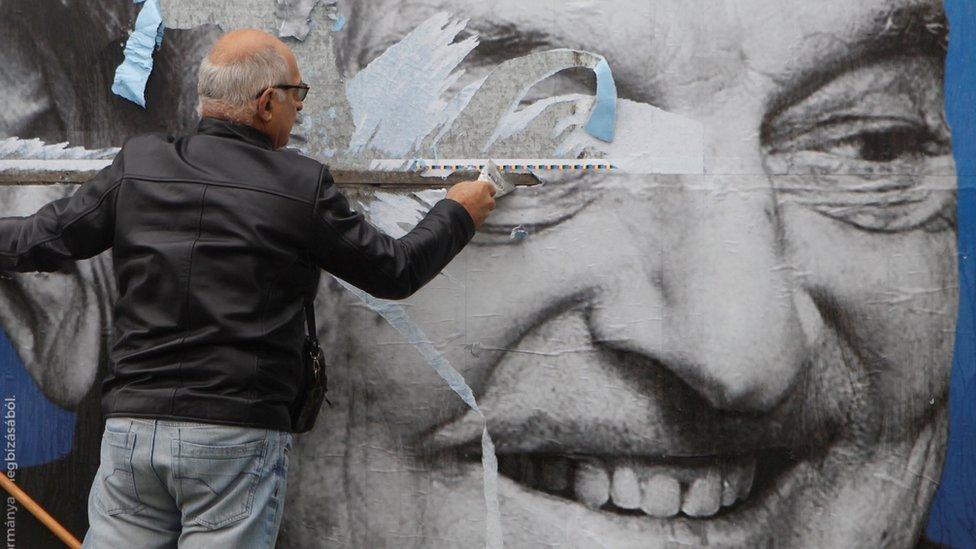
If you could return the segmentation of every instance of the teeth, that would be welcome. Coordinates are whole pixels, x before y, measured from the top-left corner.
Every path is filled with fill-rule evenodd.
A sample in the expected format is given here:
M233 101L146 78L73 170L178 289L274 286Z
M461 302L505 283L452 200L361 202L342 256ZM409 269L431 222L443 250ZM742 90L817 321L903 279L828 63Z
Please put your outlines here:
M585 505L594 509L600 508L609 500L610 492L610 479L606 470L601 463L589 462L580 462L577 468L574 491L578 500Z
M682 503L682 511L687 515L693 517L704 517L711 516L717 513L721 506L722 490L722 477L719 469L713 467L708 469L704 477L696 478L685 492Z
M756 462L755 458L750 458L743 468L744 470L741 476L737 492L738 498L740 500L745 500L749 496L754 482L754 478L756 467Z
M611 494L614 504L623 509L636 509L640 507L641 501L641 492L638 479L634 469L628 466L622 466L616 468L613 475Z
M601 509L611 502L613 507L620 511L641 512L646 515L663 519L673 517L681 513L688 517L705 518L714 516L724 508L731 507L748 498L752 489L756 468L756 458L729 458L713 464L706 464L697 459L694 464L674 464L662 465L630 458L610 461L589 457L581 459L558 456L543 456L527 454L499 455L499 472L525 486L559 497L573 498L592 509Z
M754 478L756 463L754 458L750 458L744 462L733 464L726 466L723 477L722 500L722 506L728 506L732 505L737 501L746 499L750 493Z
M736 502L738 498L738 481L733 477L728 475L736 473L732 472L727 472L722 481L722 506L730 506Z
M680 511L681 503L681 490L680 483L675 479L667 475L659 474L652 476L643 482L643 496L641 508L646 514L656 518L668 518L674 516Z
M714 516L724 507L729 507L747 498L751 491L757 462L752 457L718 465L679 466L675 465L645 465L629 461L611 465L601 460L588 458L584 461L571 461L567 459L552 460L530 472L523 469L522 477L530 477L545 490L555 494L565 491L571 486L577 500L593 509L599 509L611 501L615 507L625 510L638 510L654 518L670 518L682 513L690 517L701 518ZM575 476L569 473L575 462Z

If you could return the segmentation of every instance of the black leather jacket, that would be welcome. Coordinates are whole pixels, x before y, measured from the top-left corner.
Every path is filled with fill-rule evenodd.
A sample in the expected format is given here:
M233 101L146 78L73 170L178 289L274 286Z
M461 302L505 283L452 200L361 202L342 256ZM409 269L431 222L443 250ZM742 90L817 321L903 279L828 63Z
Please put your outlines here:
M297 397L302 364L300 353L305 330L302 302L317 290L321 268L380 298L400 299L411 295L443 269L475 234L473 220L458 202L442 199L411 232L398 240L383 234L352 209L334 185L327 166L291 151L274 151L268 139L254 128L204 117L194 135L176 138L162 134L146 134L129 139L112 163L70 197L54 201L30 217L0 219L0 269L8 271L57 271L69 261L91 257L111 248L119 298L114 307L114 328L109 373L102 386L103 415L180 419L290 430L289 409Z

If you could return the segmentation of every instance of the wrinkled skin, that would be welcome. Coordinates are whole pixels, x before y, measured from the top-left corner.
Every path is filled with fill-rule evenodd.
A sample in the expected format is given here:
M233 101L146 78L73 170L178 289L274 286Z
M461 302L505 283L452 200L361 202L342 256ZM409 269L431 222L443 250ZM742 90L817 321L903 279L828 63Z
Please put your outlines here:
M396 11L364 2L355 15L342 58L361 66L439 9L467 17L489 53L468 63L473 80L498 56L558 46L596 51L608 57L623 98L645 102L702 122L706 129L706 177L623 176L560 182L502 199L485 229L440 278L409 301L408 312L476 391L502 458L547 473L537 455L571 456L575 462L674 464L681 476L703 460L720 466L755 456L761 476L748 499L711 518L664 518L589 509L574 499L528 488L525 469L501 477L500 498L506 542L512 546L662 546L666 544L807 547L912 546L920 532L941 470L946 434L946 398L957 301L953 168L942 103L942 54L937 40L907 38L920 29L939 32L940 2L817 2L746 0L731 2L577 2L558 10L549 3L445 1L397 3ZM485 530L476 420L391 327L345 298L338 298L337 408L326 410L324 424L300 442L283 538L289 545L430 546L479 545ZM563 221L534 228L522 245L508 241L510 227L557 218Z
M499 483L502 518L508 546L649 547L669 544L809 547L912 546L921 529L941 470L946 434L946 397L957 301L953 169L941 98L943 51L914 35L939 30L940 1L803 2L790 0L574 2L557 11L552 3L458 0L385 3L379 0L354 4L339 54L350 74L440 9L464 16L483 41L467 68L475 79L494 63L534 50L568 46L603 53L613 67L621 97L654 105L702 122L706 130L706 177L622 176L559 181L503 198L482 232L442 276L407 302L410 315L472 386L487 415L503 463L543 454L614 466L635 462L694 478L693 469L756 459L760 477L750 497L713 517L652 518L645 514L589 509L573 496L550 496L507 467ZM321 336L332 358L332 401L314 432L298 439L290 476L282 546L480 546L485 517L474 417L394 329L335 286L324 281L318 305ZM70 406L92 375L82 372L67 381L45 374L27 329L14 342L47 394ZM94 273L83 272L71 286L35 287L3 298L41 303L59 291L111 296ZM34 333L94 359L91 329L52 330L54 315L37 319ZM506 236L517 223L531 226L529 239L516 246ZM579 91L580 82L557 78L551 92ZM106 318L94 301L83 302L84 318ZM891 42L867 48L872 38ZM912 17L912 7L932 12Z

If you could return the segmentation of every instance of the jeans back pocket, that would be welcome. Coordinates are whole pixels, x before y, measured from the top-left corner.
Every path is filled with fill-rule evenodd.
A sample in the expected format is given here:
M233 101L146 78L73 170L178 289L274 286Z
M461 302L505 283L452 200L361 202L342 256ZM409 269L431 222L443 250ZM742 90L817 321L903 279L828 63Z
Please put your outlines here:
M95 502L107 515L131 514L140 511L144 506L140 499L136 488L132 463L136 437L136 433L109 430L109 425L115 428L124 428L117 422L107 423L103 434L100 452L100 462L95 490Z
M208 444L183 440L172 440L175 460L175 476L179 485L179 496L185 522L194 523L208 529L221 528L240 521L250 515L253 505L255 489L261 477L268 445L267 436L262 440L255 440L233 444ZM219 436L214 436L214 442L228 442ZM214 433L207 428L199 431Z

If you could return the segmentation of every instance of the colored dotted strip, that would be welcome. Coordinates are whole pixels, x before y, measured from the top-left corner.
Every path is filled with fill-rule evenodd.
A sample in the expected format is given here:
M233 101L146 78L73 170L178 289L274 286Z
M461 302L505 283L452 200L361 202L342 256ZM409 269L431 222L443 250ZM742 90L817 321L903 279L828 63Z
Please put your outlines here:
M617 169L615 166L607 164L502 164L497 167L503 171L539 170L554 171L560 171L564 170L573 171L596 170L613 170ZM479 171L485 168L485 164L454 165L442 164L435 164L419 167L421 169L456 171L468 170Z

